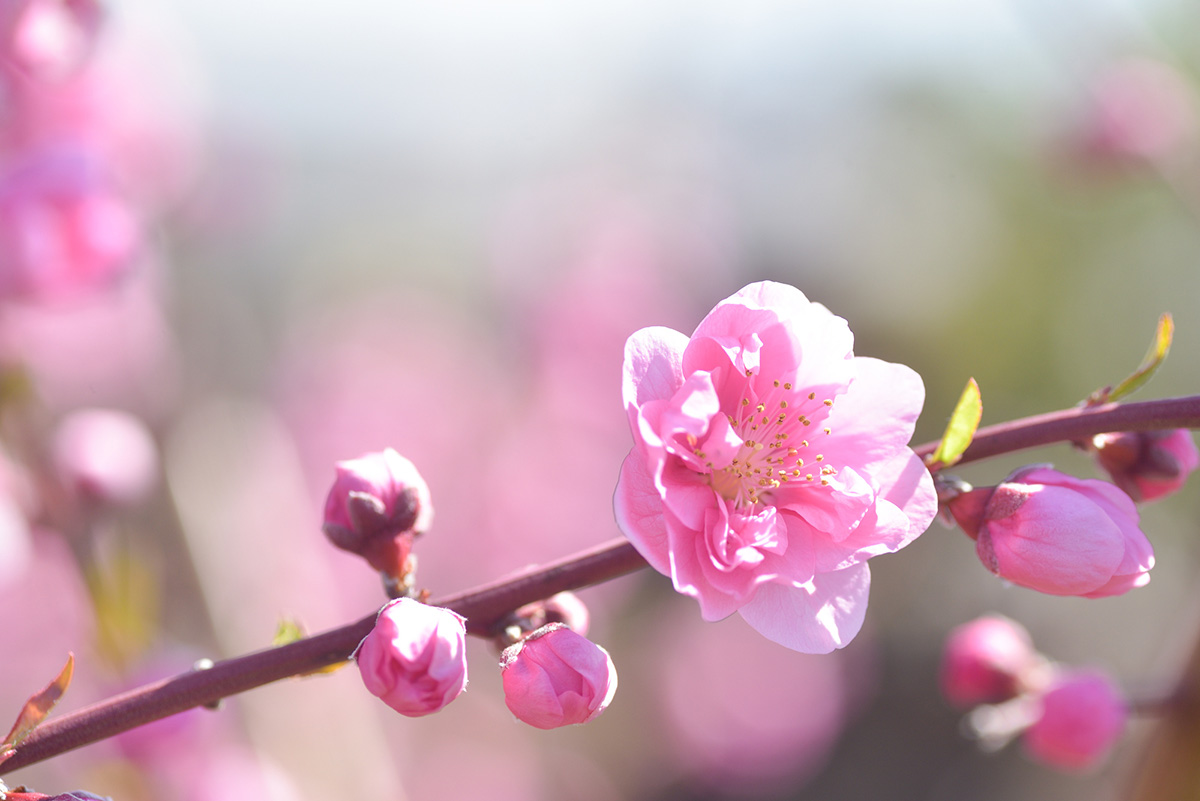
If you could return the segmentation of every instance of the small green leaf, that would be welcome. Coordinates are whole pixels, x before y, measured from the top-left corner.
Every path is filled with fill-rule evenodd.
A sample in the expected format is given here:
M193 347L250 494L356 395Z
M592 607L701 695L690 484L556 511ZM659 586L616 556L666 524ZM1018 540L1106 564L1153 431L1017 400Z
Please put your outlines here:
M277 629L272 641L272 646L282 646L305 638L307 635L303 627L296 621L288 619L281 619L278 624Z
M970 378L951 416L941 440L935 452L926 459L926 463L931 466L937 464L947 467L956 463L971 443L982 416L982 404L980 390L974 378Z
M46 717L65 692L73 676L74 654L69 652L67 663L57 677L43 689L29 698L19 714L16 721L0 747L5 752L9 751L31 733ZM6 752L5 757L10 756Z
M1107 395L1106 401L1114 401L1136 391L1149 381L1152 376L1165 359L1172 341L1174 329L1172 316L1165 312L1159 319L1154 340L1137 370L1114 387Z

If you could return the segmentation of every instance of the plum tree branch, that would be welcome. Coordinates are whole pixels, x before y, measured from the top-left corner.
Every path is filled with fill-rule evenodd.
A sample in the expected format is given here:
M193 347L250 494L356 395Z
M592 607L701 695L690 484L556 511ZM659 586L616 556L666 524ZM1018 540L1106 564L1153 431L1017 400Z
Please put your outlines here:
M347 659L373 626L375 613L355 622L288 644L217 662L209 669L197 670L149 684L46 722L26 738L0 770L13 771L146 723L289 677L303 675ZM547 565L534 567L476 588L430 601L464 615L471 634L490 636L507 614L524 604L619 577L647 565L627 540L618 539ZM1062 441L1084 441L1101 432L1200 427L1200 395L1181 398L1070 409L981 428L959 462L967 462ZM923 457L935 451L936 441L913 449Z

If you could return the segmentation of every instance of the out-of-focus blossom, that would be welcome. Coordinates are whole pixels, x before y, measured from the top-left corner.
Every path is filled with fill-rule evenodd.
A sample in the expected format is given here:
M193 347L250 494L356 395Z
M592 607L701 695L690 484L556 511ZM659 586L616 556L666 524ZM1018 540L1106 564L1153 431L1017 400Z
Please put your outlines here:
M1040 714L1023 735L1024 749L1034 758L1048 765L1069 770L1082 770L1097 764L1108 754L1123 731L1128 714L1127 704L1121 691L1105 673L1094 670L1067 671L1057 677L1040 698Z
M939 673L939 683L943 694L952 704L964 708L983 703L994 704L1013 698L1020 692L1029 673L1042 665L1043 660L1033 647L1030 636L1023 626L1003 616L988 615L961 625L951 631L944 646Z
M93 153L77 149L57 149L30 153L7 168L0 180L0 296L47 300L74 299L110 286L125 274L141 247L141 227L131 207L116 194Z
M14 792L5 794L6 801L113 801L108 797L103 797L87 792L78 790L52 796L34 792Z
M302 801L306 797L298 788L294 780L278 765L251 752L226 745L222 747L218 745L203 750L187 763L178 765L177 770L161 784L170 789L162 796L178 798L184 801L253 801Z
M55 412L63 413L73 408L107 406L127 409L153 420L172 404L179 381L177 352L174 336L166 322L152 271L140 270L112 290L71 304L14 304L5 307L0 319L0 362L16 365L28 372L41 401Z
M150 432L139 418L121 411L102 409L86 409L71 413L60 422L54 434L52 445L54 462L64 485L90 500L116 504L132 504L144 498L154 486L158 472L157 448Z
M1127 432L1100 434L1092 439L1098 464L1108 472L1114 483L1137 502L1152 501L1177 491L1200 463L1200 454L1189 428L1159 431Z
M561 624L550 624L535 631L522 641L504 650L501 662L503 685L506 705L518 719L536 728L549 729L588 722L599 716L609 705L617 689L617 672L606 650Z
M425 532L432 522L433 510L428 486L413 463L390 448L336 463L336 479L327 496L324 513L323 530L331 542L341 549L361 555L376 569L394 577L403 576L407 571L407 563L413 538Z
M704 788L720 787L730 798L774 797L816 773L832 753L856 703L872 693L870 649L860 647L827 655L802 654L776 646L735 616L716 623L704 623L693 615L675 614L654 631L652 653L658 664L656 700L661 704L670 752L667 760Z
M975 539L978 557L991 572L1013 583L1050 594L1095 597L1117 595L1148 583L1154 562L1153 548L1138 526L1138 510L1127 494L1105 481L1074 478L1039 464L1017 470L997 487L974 489L949 502L950 511L963 530Z
M366 688L402 715L417 717L437 712L461 694L467 683L467 667L465 649L465 619L451 610L430 606L408 598L400 598L389 603L381 609L373 629L356 649L354 656Z
M574 592L560 592L548 599L532 603L518 609L513 615L529 630L538 629L550 623L561 623L582 636L586 636L590 623L590 615L587 607Z
M632 335L626 345L623 394L635 444L622 467L614 504L620 527L654 568L672 578L676 590L698 599L704 619L715 620L737 611L763 635L796 650L823 654L848 643L862 626L869 589L868 558L901 549L926 529L936 512L937 500L927 469L907 445L925 396L921 377L905 366L852 355L853 337L846 322L789 285L755 283L717 305L690 337L666 328L646 328Z
M92 51L103 16L103 8L98 0L5 0L0 5L0 58L30 76L41 79L59 79L77 68Z
M1142 58L1132 58L1114 64L1098 75L1092 84L1091 106L1083 125L1083 146L1089 154L1105 158L1153 160L1168 156L1193 134L1196 128L1195 105L1193 94L1186 80L1173 68L1164 63Z

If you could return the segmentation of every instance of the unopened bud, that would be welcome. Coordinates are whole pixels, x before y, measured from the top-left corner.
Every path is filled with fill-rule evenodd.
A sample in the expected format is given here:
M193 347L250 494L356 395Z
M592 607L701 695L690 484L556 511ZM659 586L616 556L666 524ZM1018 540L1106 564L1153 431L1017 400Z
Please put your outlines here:
M99 409L87 409L74 412L63 419L55 432L52 445L54 463L63 482L69 489L90 500L116 504L132 504L144 498L154 486L158 469L157 448L149 431L139 418L122 411Z
M1023 743L1028 755L1048 765L1069 770L1082 770L1094 766L1107 755L1123 731L1128 715L1128 706L1121 691L1106 674L1092 669L1063 673L1055 679L1040 699L1040 714L1024 734Z
M1013 698L1021 691L1026 676L1041 665L1042 660L1033 647L1029 634L1021 625L1003 616L989 614L955 628L948 637L944 647L939 675L939 681L943 694L951 703L963 708L985 703L994 704Z
M1041 464L1020 469L995 488L972 490L949 503L956 521L976 540L977 556L991 572L1013 583L1050 594L1101 597L1120 594L1149 582L1149 571L1154 565L1153 548L1138 527L1138 511L1127 494L1107 482L1073 478Z
M501 659L502 679L506 704L517 718L536 728L551 729L567 725L586 723L598 717L611 702L617 687L617 675L612 660L604 649L561 624L550 624L532 633L524 640L506 649Z
M389 603L381 609L371 633L362 641L353 655L367 689L395 710L408 717L418 717L438 711L462 693L467 683L467 666L465 650L465 619L451 610L427 605L410 598L400 598Z
M337 463L335 481L327 497L324 515L323 531L334 545L344 550L361 555L376 569L394 578L402 577L407 573L412 540L427 530L432 520L433 511L428 487L412 462L390 449Z
M1097 462L1110 476L1114 483L1139 502L1155 500L1178 490L1200 463L1200 454L1189 429L1110 433L1098 435L1092 440Z

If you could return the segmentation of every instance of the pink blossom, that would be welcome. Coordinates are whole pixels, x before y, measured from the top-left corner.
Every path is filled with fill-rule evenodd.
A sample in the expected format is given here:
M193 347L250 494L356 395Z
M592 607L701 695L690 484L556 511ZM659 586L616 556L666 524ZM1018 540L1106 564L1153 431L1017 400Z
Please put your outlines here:
M506 649L501 657L502 679L506 704L517 718L536 728L547 729L588 722L598 717L611 702L617 687L617 675L612 660L604 649L561 624L550 624L533 632L524 640Z
M1190 430L1183 428L1159 431L1108 433L1095 436L1093 440L1097 461L1109 474L1113 481L1135 501L1151 501L1178 491L1200 463L1200 456Z
M1099 480L1077 479L1041 465L1019 469L996 488L975 489L950 502L951 513L968 534L975 536L977 555L991 572L1011 582L1049 594L1100 597L1120 594L1148 583L1154 562L1153 548L1138 527L1138 512L1130 497L1115 486Z
M70 298L110 286L130 269L141 247L141 225L131 207L116 193L95 153L73 147L30 152L9 167L0 179L0 294L42 300Z
M1187 81L1176 69L1164 63L1142 58L1131 58L1112 64L1093 81L1093 102L1084 130L1084 145L1095 155L1121 159L1158 159L1168 156L1192 135L1196 126L1194 98Z
M671 577L677 591L697 598L703 618L714 621L737 611L764 636L796 650L822 654L849 643L863 623L869 588L868 558L900 549L926 530L938 506L929 473L907 445L924 399L921 377L905 366L852 355L853 338L846 322L789 285L755 283L717 305L690 337L666 328L642 328L626 344L623 394L635 444L622 467L614 503L619 526L656 570Z
M428 486L413 463L390 448L355 459L337 462L336 479L326 498L323 529L330 541L339 548L362 555L376 569L394 576L404 575L412 538L425 532L432 522L433 510Z
M157 448L149 431L139 418L121 411L101 409L86 409L73 412L61 421L55 433L52 446L54 461L60 475L66 485L86 498L112 503L127 504L139 501L151 490L157 477L158 463Z
M1040 715L1024 733L1023 741L1026 751L1034 758L1049 765L1070 770L1080 770L1093 766L1106 756L1123 731L1128 713L1127 704L1120 690L1106 674L1095 670L1070 671L1058 676L1040 699Z
M985 703L994 704L1015 697L1021 690L1024 677L1043 662L1033 647L1030 636L1023 626L1003 616L991 615L975 619L952 630L944 646L939 674L939 683L943 694L952 704L964 708Z
M465 649L465 619L451 610L427 605L409 598L400 598L389 603L381 609L374 628L355 650L354 657L367 689L401 714L411 717L418 717L438 711L462 693L467 683L467 667Z
M0 58L35 77L53 79L62 77L80 65L93 47L104 14L98 0L3 0L0 4L0 36L2 40Z

